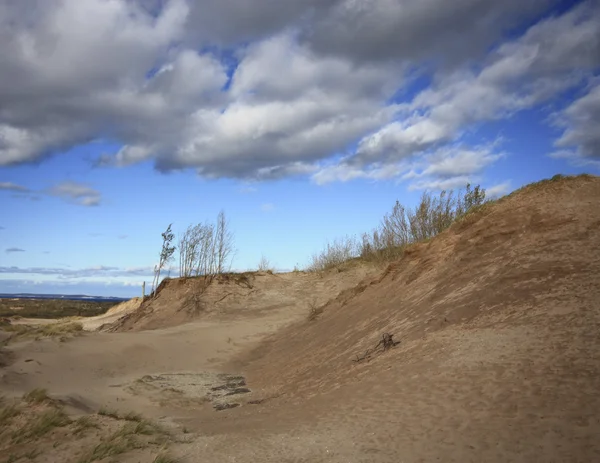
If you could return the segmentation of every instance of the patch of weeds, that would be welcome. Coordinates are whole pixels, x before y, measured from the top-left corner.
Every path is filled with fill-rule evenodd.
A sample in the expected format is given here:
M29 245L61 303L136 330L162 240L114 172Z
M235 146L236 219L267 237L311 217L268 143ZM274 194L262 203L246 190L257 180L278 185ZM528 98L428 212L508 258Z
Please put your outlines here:
M53 401L48 395L46 389L37 388L23 395L22 399L26 402L30 404L52 403Z
M152 423L146 420L140 420L142 421L129 423L123 428L123 432L127 434L138 435L153 435L158 433L157 427Z
M58 409L50 409L45 411L29 422L21 429L20 429L13 434L13 440L15 443L19 443L38 438L48 433L58 427L63 427L71 423L71 421L63 411Z
M80 333L83 329L83 325L79 322L74 322L62 323L58 322L60 323L56 323L45 325L40 326L40 334L43 336L47 336L51 337L56 336L62 336L70 334L75 334Z
M68 339L69 337L78 335L83 332L83 325L79 322L60 322L43 325L33 326L35 325L11 325L4 327L4 330L15 333L15 335L11 340L20 337L31 337L38 339L45 337L56 337L64 341Z
M11 422L13 418L19 415L22 411L14 404L8 405L0 408L0 428L7 426Z
M112 418L117 420L121 419L120 416L117 411L110 409L108 409L103 407L98 411L97 415L104 416Z
M79 463L90 463L107 458L117 456L135 448L134 442L127 438L111 436L108 440L99 444L86 456L79 460Z
M161 452L154 458L153 463L179 463L180 460L175 458L164 452Z
M122 417L122 419L126 420L126 421L141 422L143 421L143 418L139 414L132 412L128 412L127 414Z
M166 432L157 425L147 420L140 418L140 421L131 421L125 424L105 440L99 444L83 458L78 463L89 463L122 454L137 448L143 448L146 444L137 440L135 436L148 436L156 434L160 434L166 437Z
M88 415L89 416L83 416L79 418L74 422L75 426L73 432L74 435L78 436L82 434L87 430L93 428L99 428L100 426L94 421L93 417Z

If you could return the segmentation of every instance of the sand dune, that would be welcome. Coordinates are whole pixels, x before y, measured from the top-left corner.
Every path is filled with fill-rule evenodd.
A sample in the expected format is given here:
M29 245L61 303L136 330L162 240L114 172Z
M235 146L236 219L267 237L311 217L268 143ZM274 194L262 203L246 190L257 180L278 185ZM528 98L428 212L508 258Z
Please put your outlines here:
M323 274L256 274L213 283L200 299L194 297L198 280L169 280L155 299L140 305L137 300L87 324L89 330L110 322L110 332L89 332L62 343L52 339L19 341L4 348L9 355L0 371L0 391L10 399L39 386L64 402L70 414L86 415L102 407L138 412L167 424L182 434L169 446L173 454L188 462L507 462L600 462L600 312L600 178L580 177L545 182L527 187L463 219L432 241L412 246L400 260L382 270L358 263L346 271ZM399 344L384 351L378 350L355 362L378 343L383 333L392 333ZM153 461L145 449L134 449L117 457L117 461ZM74 440L57 461L79 461ZM308 321L310 303L326 304L317 320ZM49 461L38 455L33 461Z

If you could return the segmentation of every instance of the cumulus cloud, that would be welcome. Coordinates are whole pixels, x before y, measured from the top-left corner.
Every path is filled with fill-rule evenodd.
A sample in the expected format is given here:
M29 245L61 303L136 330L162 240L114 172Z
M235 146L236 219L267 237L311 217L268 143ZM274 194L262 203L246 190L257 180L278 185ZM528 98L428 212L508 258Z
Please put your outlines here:
M345 57L359 63L379 61L424 59L442 61L453 64L479 56L509 28L517 26L556 2L547 0L525 2L518 0L506 0L502 2L492 2L485 0L457 0L450 2L439 0L342 0L333 3L323 14L318 15L313 26L305 31L304 36L312 48L322 53Z
M96 206L100 204L101 200L101 193L87 185L70 181L66 181L57 184L47 189L38 191L10 182L0 182L0 190L12 191L15 198L25 198L34 201L38 201L42 198L36 193L40 193L44 195L55 196L86 206Z
M70 200L84 206L98 206L101 201L101 193L86 185L77 182L65 181L54 186L48 190L48 194Z
M260 208L264 212L270 212L274 210L275 208L274 204L272 203L263 203Z
M72 279L96 277L116 277L145 276L150 276L154 273L152 267L136 267L123 269L118 267L100 265L96 266L78 269L51 267L25 267L27 268L12 266L0 266L0 274L24 274L54 276L63 279Z
M25 250L21 248L15 247L10 247L12 248L8 248L4 251L7 253L25 252Z
M249 180L267 180L290 176L311 176L316 183L363 178L375 180L403 176L418 157L424 159L446 144L452 145L477 123L502 118L535 106L586 80L599 65L599 6L590 0L559 16L553 16L530 27L519 37L502 43L505 33L532 21L558 1L552 0L490 2L486 0L364 0L299 0L294 2L225 0L25 0L0 4L0 81L10 83L0 86L0 166L39 162L74 145L97 140L114 140L122 147L97 159L98 166L123 166L150 161L161 171L191 168L208 178L228 177ZM565 113L568 124L559 145L586 157L598 146L584 118L594 113L594 91ZM456 178L465 164L490 165L495 159L481 152L483 158L451 157L416 182L449 181L443 171L454 170ZM53 194L90 206L101 202L98 193L88 187L74 184L55 188ZM398 92L410 84L410 76L434 71L430 86L408 101L396 101Z
M399 106L395 120L362 139L353 155L343 160L346 179L367 176L371 167L397 163L418 156L429 165L427 173L440 175L443 186L453 183L442 177L451 171L458 173L469 164L471 169L489 164L501 158L484 151L467 151L455 156L443 156L444 160L441 164L433 152L443 146L456 143L474 125L481 122L508 117L518 111L535 106L591 77L600 64L600 8L587 3L559 17L552 17L533 26L520 38L502 45L492 54L487 64L477 72L465 69L440 74L434 84L421 92L410 102ZM578 143L593 149L596 136L592 127L596 116L596 94L591 92L589 96L574 104L565 111L572 124L560 143ZM432 186L430 181L420 181L420 186ZM556 37L568 37L557 41ZM324 173L316 177L327 177Z
M599 163L600 159L600 81L583 96L572 103L563 111L558 115L559 125L563 126L565 130L561 137L556 141L555 145L560 148L571 148L575 151L561 151L554 153L554 157L565 157L577 161L584 162L589 161Z

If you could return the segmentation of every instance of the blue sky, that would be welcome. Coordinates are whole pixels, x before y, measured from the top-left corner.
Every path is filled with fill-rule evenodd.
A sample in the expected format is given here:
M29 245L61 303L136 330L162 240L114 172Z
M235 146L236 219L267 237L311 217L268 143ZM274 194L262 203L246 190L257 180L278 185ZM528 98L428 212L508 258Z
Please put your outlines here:
M369 0L367 10L348 0L282 2L229 0L169 0L49 0L43 3L25 0L0 7L0 292L78 293L119 296L137 296L142 281L150 282L161 244L161 234L171 222L177 234L191 224L212 220L224 209L235 237L234 270L253 269L263 254L282 271L304 266L327 240L372 229L397 200L412 206L423 192L480 183L493 196L503 195L525 184L558 174L600 173L600 6L598 2L439 0Z

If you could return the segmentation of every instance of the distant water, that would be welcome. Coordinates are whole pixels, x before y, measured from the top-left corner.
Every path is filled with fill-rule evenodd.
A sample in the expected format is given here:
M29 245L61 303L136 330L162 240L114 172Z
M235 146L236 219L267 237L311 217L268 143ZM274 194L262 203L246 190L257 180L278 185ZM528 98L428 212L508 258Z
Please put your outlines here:
M60 299L81 301L102 302L116 302L116 303L128 300L131 298L109 297L100 296L78 295L47 294L40 294L22 293L12 294L0 293L0 299L11 299L15 298L26 299Z

